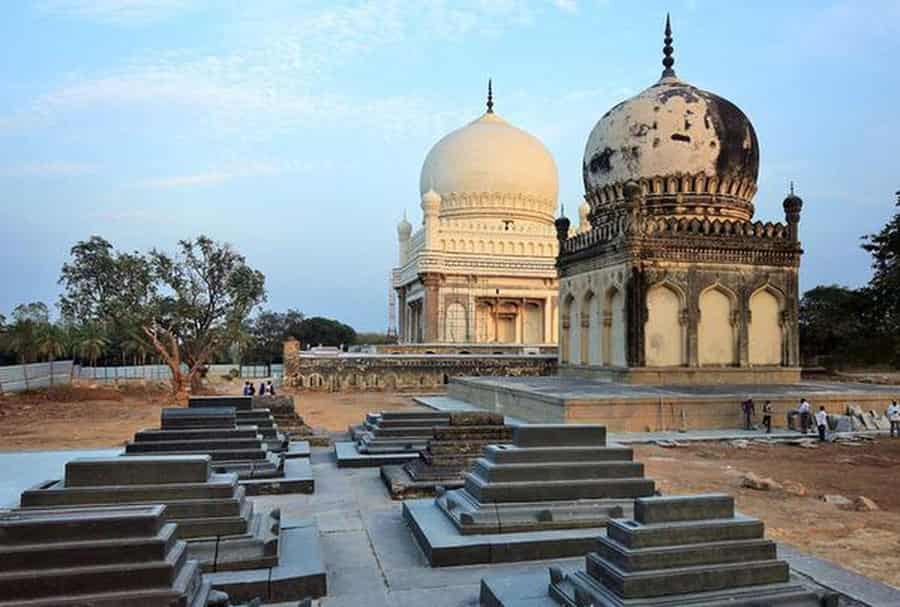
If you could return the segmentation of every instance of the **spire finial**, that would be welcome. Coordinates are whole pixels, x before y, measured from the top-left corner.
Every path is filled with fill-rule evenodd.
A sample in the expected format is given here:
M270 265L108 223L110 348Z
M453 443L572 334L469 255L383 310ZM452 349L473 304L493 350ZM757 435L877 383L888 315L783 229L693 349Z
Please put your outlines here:
M565 203L561 204L561 208L560 215L563 217L565 217L565 208L564 204Z
M793 197L794 193L794 183L792 179L790 182L790 193Z
M493 113L493 108L494 102L493 104L492 85L492 79L489 79L488 85L487 108L487 113Z
M676 77L675 71L672 68L675 62L673 56L674 49L672 46L673 39L670 18L669 14L667 13L663 51L664 55L662 62L664 69L662 73L662 78L671 77Z

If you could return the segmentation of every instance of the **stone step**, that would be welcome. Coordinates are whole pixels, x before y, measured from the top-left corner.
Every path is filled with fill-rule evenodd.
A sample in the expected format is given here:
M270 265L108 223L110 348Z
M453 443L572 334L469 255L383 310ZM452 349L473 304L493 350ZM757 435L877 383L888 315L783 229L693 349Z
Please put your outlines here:
M735 511L733 497L726 494L700 494L687 496L658 496L640 499L635 504L635 521L646 524L715 519L725 519L733 517Z
M433 432L432 427L428 426L419 427L415 426L398 426L387 428L375 428L370 434L379 439L386 438L392 438L409 436L410 437L417 437L429 439L433 436Z
M236 410L248 410L252 409L253 396L241 396L235 395L231 396L223 395L213 395L209 396L191 396L188 400L188 408L207 408L232 407Z
M0 552L0 571L31 570L62 568L74 565L81 566L94 566L163 560L179 537L176 523L168 523L161 528L156 535L144 537L119 537L111 539L102 539L25 544L12 547L4 546Z
M257 438L259 436L254 426L242 426L233 428L221 429L214 428L210 429L166 430L155 429L138 431L134 437L134 443L153 441L192 440L251 439Z
M764 524L759 520L736 513L733 518L686 522L643 525L632 520L616 520L611 522L607 528L607 537L628 548L633 549L694 544L702 543L759 539L764 536Z
M262 449L262 440L256 436L248 438L237 438L177 440L173 437L168 440L157 440L126 443L126 453L178 452L194 452L232 450L251 450Z
M442 423L443 420L425 419L417 419L379 420L374 426L375 431L399 427L411 427L428 428L439 427L443 425L449 424L449 418L447 418L446 423Z
M484 448L484 457L499 464L506 464L536 462L558 462L579 461L584 462L593 461L597 462L606 461L633 461L633 450L625 447L546 447L522 448L512 445L490 445Z
M432 439L435 441L461 441L482 441L504 443L512 443L512 428L504 426L454 426L442 427L438 427L434 427Z
M10 550L17 546L26 546L36 543L45 543L100 540L119 538L134 538L156 536L164 522L164 517L168 515L166 507L157 503L145 506L81 508L19 510L6 512L0 515L0 550Z
M243 492L233 497L222 499L185 500L171 501L167 503L167 513L170 520L176 520L187 518L240 516L244 501Z
M374 416L384 420L403 419L415 419L450 420L450 414L439 412L413 411L385 411L378 414L374 414Z
M233 496L238 484L238 475L231 473L212 473L209 482L159 485L153 484L116 487L80 487L68 488L60 481L51 481L43 483L22 493L20 502L22 507L30 508L72 505L135 503L145 502L152 503L165 503L171 500L190 499L223 499Z
M117 457L105 458L78 458L67 463L65 469L65 482L67 487L87 487L181 483L204 482L209 478L210 458L200 454L191 453L180 457L160 457L148 456L128 458Z
M572 480L503 482L486 484L477 476L466 472L465 479L465 489L480 502L527 502L548 500L597 499L635 498L652 495L655 489L653 480L641 478L591 479Z
M7 599L32 599L50 596L60 596L84 594L102 588L107 591L119 591L143 588L165 588L173 586L178 574L186 561L186 542L175 542L165 559L146 562L129 562L106 565L65 567L52 569L6 571L0 572L0 597Z
M631 572L667 569L681 567L751 561L760 561L773 560L777 558L775 543L765 539L755 539L636 549L630 549L609 538L601 537L598 541L597 553L587 555L587 569L589 573L594 571L604 560L623 570Z
M562 462L506 464L496 464L480 457L473 465L472 473L486 483L526 481L558 481L627 478L643 478L644 470L643 464L631 461L582 462L578 461Z
M774 560L767 560L713 565L706 565L627 573L606 561L602 567L595 567L588 571L589 575L599 580L616 594L626 599L642 599L663 596L687 594L787 582L789 578L789 568L786 562Z
M192 450L188 450L166 451L166 456L181 456L203 454L209 456L214 467L220 461L265 460L267 457L267 451L260 448L254 449L220 449L212 450L208 449ZM132 453L126 449L125 455L129 457L133 457Z

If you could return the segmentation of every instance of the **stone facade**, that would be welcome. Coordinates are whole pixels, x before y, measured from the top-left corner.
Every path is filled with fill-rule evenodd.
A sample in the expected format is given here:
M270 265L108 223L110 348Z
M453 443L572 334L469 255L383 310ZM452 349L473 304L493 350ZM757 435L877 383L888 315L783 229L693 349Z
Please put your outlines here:
M420 180L422 225L414 234L412 225L404 218L398 226L399 261L391 277L398 301L398 324L400 343L499 344L557 344L557 285L554 261L557 251L553 221L558 191L557 170L552 156L537 139L494 114L492 101L482 116L438 141L424 160Z
M594 127L586 147L583 171L590 230L572 236L568 219L558 218L560 305L560 359L562 371L635 383L782 383L799 381L798 275L801 253L799 225L802 200L792 193L784 201L785 223L753 221L759 154L755 131L746 116L730 102L678 79L672 69L671 38L667 37L666 69L658 83L609 111Z
M284 385L297 390L328 391L426 391L443 389L451 377L474 376L528 376L551 375L556 372L556 355L505 355L483 356L455 355L381 355L347 354L335 357L323 357L307 356L299 352L286 349L284 360Z

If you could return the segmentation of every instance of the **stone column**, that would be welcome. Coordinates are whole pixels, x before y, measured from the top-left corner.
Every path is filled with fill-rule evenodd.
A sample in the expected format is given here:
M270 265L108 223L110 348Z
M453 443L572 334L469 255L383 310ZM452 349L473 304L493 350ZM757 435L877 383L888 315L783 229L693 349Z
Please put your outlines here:
M552 342L553 325L552 302L551 295L544 298L543 321L544 321L542 342L547 343Z
M436 343L439 339L439 326L440 320L439 299L441 275L437 273L424 273L419 275L424 287L423 310L422 309L424 328L423 342L427 343Z
M402 343L405 341L405 328L406 324L405 320L406 312L406 287L400 287L396 289L398 304L398 341Z
M741 288L738 293L738 310L739 314L738 321L738 367L749 367L749 323L752 322L751 313L749 305L750 290L746 288Z

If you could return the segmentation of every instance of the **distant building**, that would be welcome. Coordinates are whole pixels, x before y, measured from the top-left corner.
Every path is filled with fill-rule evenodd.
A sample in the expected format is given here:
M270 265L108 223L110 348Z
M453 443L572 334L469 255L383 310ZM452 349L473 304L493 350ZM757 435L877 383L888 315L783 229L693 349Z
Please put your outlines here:
M421 169L420 187L423 222L416 232L405 218L398 226L399 258L392 278L398 301L399 340L401 344L556 344L558 310L556 270L557 239L554 224L558 192L557 165L544 145L533 136L509 124L494 112L490 86L486 112L475 121L445 136L430 150Z
M753 221L760 149L753 126L743 112L731 102L677 78L673 66L671 30L667 22L662 77L650 88L610 109L590 132L584 153L583 176L590 229L571 236L568 218L558 218L560 297L560 372L637 383L782 383L799 381L798 312L798 272L802 251L798 235L802 200L792 192L784 201L785 224Z

